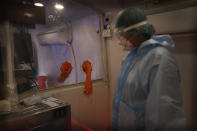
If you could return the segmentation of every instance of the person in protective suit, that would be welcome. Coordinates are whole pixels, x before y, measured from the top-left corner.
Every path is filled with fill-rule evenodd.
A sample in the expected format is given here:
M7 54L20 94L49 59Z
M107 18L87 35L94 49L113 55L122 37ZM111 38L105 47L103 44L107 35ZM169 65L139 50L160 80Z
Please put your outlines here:
M186 120L184 111L182 107L182 101L180 85L180 76L178 68L174 58L169 50L174 47L174 43L172 39L169 35L154 35L155 31L154 27L148 23L146 15L138 8L128 8L119 12L115 20L115 33L119 39L119 44L123 46L124 50L128 50L129 52L122 62L121 70L118 78L117 83L114 99L113 111L111 129L113 131L181 131L186 130Z

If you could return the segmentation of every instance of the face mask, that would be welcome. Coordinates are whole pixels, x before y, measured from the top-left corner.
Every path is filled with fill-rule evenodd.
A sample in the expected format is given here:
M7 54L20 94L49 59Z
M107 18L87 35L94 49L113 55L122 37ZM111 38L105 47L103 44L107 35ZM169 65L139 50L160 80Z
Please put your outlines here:
M133 44L131 44L131 42L127 40L127 39L122 36L117 36L118 40L119 40L118 44L122 46L123 46L123 50L128 51L129 51L133 48Z
M128 40L125 44L124 42L123 49L123 50L128 51L129 51L134 47L132 45Z

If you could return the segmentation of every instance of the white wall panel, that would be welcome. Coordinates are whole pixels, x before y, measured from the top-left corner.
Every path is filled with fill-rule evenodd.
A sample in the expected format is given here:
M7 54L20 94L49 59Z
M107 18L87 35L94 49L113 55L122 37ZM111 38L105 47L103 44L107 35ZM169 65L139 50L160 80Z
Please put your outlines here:
M92 66L92 80L99 79L103 77L102 65L101 48L101 43L99 33L98 35L97 30L99 27L99 20L98 16L94 15L91 15L73 22L73 41L72 45L73 45L77 63L78 81L79 82L85 81L85 74L82 69L82 66L83 62L87 60L91 62Z
M196 18L197 7L191 7L193 8L188 8L174 11L158 14L149 15L148 18L149 22L155 26L157 32L162 32L181 31L197 29L197 16Z
M45 31L46 29L45 27L40 25L36 27L36 30L32 30L31 32L32 36L33 44L35 44L36 49L37 53L38 65L38 76L47 76L48 87L52 87L69 84L74 84L76 81L74 66L71 73L68 78L63 82L65 83L59 83L57 80L58 76L61 72L60 71L60 67L63 62L67 61L71 63L73 67L74 63L74 60L71 49L70 49L68 45L64 44L48 45L41 45L37 36L40 33Z
M91 15L73 22L73 40L71 45L72 45L74 52L74 54L73 54L72 49L68 46L69 45L64 43L62 44L56 44L54 41L54 44L41 44L41 42L38 37L38 34L47 31L47 27L42 25L38 25L36 26L36 30L31 31L33 42L35 45L37 51L38 61L38 76L46 75L47 76L48 86L51 87L78 83L80 82L84 82L86 78L86 75L82 69L82 66L83 62L87 60L91 62L92 66L92 80L100 79L103 78L102 64L101 53L101 43L99 33L97 33L97 29L99 28L99 20L98 16L94 15ZM67 61L71 63L72 67L72 71L68 78L63 82L65 83L59 83L57 80L58 75L61 73L60 68L61 64L66 61ZM75 60L73 55L74 55L75 55L76 59L76 67L75 64ZM77 70L77 75L76 73Z

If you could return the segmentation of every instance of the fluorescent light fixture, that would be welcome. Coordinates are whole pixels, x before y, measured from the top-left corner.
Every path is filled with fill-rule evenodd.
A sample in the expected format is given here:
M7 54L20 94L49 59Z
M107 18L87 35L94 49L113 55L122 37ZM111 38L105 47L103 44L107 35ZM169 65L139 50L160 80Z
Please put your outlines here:
M35 6L41 7L45 6L41 3L34 3Z
M55 6L55 7L57 10L61 10L64 9L64 6L61 4L56 3Z
M25 12L24 15L25 16L30 18L33 17L33 14L28 12Z

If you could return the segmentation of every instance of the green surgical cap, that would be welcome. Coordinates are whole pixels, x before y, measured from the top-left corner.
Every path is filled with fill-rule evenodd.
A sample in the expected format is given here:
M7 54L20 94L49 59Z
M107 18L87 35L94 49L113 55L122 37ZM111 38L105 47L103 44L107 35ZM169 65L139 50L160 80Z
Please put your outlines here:
M129 7L131 8L127 8L120 11L117 15L115 21L115 29L127 28L128 27L139 23L147 20L147 18L143 11L137 8ZM140 34L144 35L148 37L152 37L150 36L154 35L155 31L154 27L150 24L145 24L143 25L142 25L134 29L130 30L126 32L123 32L123 36L125 34Z

